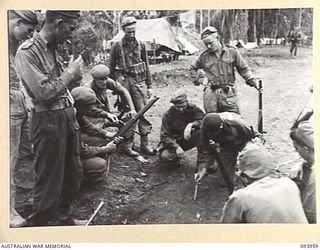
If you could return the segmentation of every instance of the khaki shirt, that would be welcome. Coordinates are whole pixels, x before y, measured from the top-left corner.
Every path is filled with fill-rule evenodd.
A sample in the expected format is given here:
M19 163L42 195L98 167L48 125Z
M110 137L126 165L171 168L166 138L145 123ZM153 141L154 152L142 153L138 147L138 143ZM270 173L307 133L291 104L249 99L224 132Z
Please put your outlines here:
M110 77L116 80L116 68L121 71L128 71L131 66L142 61L146 62L146 84L150 89L151 85L151 74L150 74L148 58L146 48L144 43L135 39L133 43L129 42L125 38L121 38L123 39L114 43L111 49L110 56L109 66L110 70ZM121 46L122 45L123 55L122 57ZM124 60L122 59L124 55Z
M178 113L173 105L164 115L163 114L161 127L160 138L161 143L165 146L171 146L178 149L179 145L176 141L183 139L184 130L188 123L193 123L194 129L199 129L201 125L202 120L205 115L203 111L198 107L192 103L188 103L188 105L183 113Z
M228 46L223 46L221 54L218 57L215 53L208 50L205 51L191 64L190 71L191 76L195 81L196 77L196 71L199 69L203 69L208 77L210 83L214 85L234 85L235 79L235 67L239 74L243 77L246 82L250 79L254 78L251 71L236 48Z
M296 184L290 179L285 177L283 178L275 179L270 177L266 177L258 180L244 188L236 191L230 196L224 207L221 222L224 223L301 223L306 224L307 220L303 210L300 198L300 192Z
M16 67L28 94L31 97L34 104L43 103L49 103L61 96L66 96L68 83L72 81L72 76L67 72L63 72L62 65L59 60L56 51L49 45L47 41L42 38L38 32L35 32L33 38L26 41L20 46L17 52L15 60Z
M203 154L199 157L197 162L198 166L198 170L207 169L209 165L214 159L212 152L212 147L210 144L210 140L218 142L222 150L229 151L241 151L247 142L254 138L256 136L257 132L252 129L238 114L230 112L219 113L219 115L222 120L224 127L224 131L217 137L213 137L211 132L215 132L209 127L202 126L200 134L201 139L201 143L203 150ZM208 117L212 114L207 114Z

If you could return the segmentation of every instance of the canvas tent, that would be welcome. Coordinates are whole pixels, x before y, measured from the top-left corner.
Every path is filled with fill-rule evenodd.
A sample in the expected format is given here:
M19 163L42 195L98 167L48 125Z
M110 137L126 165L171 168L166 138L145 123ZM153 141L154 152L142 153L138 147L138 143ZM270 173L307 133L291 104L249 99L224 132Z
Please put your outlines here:
M157 18L153 19L147 19L137 20L136 33L136 37L140 40L146 42L152 43L154 41L159 45L167 47L176 52L181 53L182 51L182 44L178 40L176 35L173 29L169 23L165 18ZM110 41L113 42L120 40L124 35L124 33L121 29L116 36Z

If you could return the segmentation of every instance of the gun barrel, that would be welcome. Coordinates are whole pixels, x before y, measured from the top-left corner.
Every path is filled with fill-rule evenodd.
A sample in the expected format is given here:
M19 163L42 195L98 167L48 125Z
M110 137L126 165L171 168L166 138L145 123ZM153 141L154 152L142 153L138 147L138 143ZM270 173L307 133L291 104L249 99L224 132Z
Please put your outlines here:
M128 121L125 125L121 127L116 135L117 136L124 136L124 135L133 125L135 123L152 107L154 103L160 99L159 97L155 97L147 103L137 114Z

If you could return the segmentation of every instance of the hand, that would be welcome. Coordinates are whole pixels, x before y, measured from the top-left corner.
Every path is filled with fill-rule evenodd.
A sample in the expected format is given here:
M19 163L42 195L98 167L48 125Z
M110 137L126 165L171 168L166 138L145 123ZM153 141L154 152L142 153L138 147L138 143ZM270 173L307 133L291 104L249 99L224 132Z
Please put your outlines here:
M148 99L152 98L153 94L153 89L149 88L147 90L147 97Z
M292 179L302 180L303 175L303 171L302 166L300 163L299 165L297 165L291 168L289 172L289 177Z
M79 56L75 61L73 56L72 54L68 63L67 72L68 72L72 75L73 79L72 81L79 81L77 80L82 79L82 69L83 61L81 56Z
M112 142L117 146L122 142L124 138L120 136L117 136L117 138L116 136Z
M203 168L202 170L195 174L194 175L194 179L196 182L200 182L200 181L204 176L206 172L205 168L204 170Z
M116 134L118 132L115 132L105 131L105 138L113 138Z
M107 119L113 123L116 124L118 124L119 120L118 120L117 116L110 113L107 114Z
M132 110L128 112L128 115L131 119L133 117L137 114L135 110Z
M117 149L117 145L114 141L113 139L112 141L111 141L106 145L102 147L107 153L108 154L112 153L113 152Z
M181 147L179 147L176 149L176 153L178 158L182 158L184 151Z
M192 129L193 127L193 123L190 123L185 127L184 132L184 139L188 141L190 140L191 136Z

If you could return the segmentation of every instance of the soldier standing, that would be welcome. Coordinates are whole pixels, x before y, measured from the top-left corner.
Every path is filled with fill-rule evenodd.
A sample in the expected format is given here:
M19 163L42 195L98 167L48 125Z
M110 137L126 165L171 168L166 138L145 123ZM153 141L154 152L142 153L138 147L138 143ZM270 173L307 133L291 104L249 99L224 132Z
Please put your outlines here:
M296 57L297 55L297 53L298 45L301 39L301 34L298 27L294 27L289 33L288 37L290 44L291 42L290 52L290 56Z
M16 56L16 62L17 70L28 93L32 100L34 107L31 122L31 140L34 144L36 180L34 192L34 210L33 215L30 219L30 225L39 226L50 225L49 221L55 219L56 225L74 225L74 220L69 216L71 203L78 191L82 173L82 167L80 157L80 139L73 104L73 100L68 89L69 84L79 80L82 76L81 69L82 57L75 59L71 57L67 69L63 71L56 52L57 45L70 37L75 28L80 11L46 11L46 18L40 31L34 33L33 38L21 45Z
M192 64L190 68L190 75L196 85L200 85L196 80L196 74L198 69L203 69L208 79L208 86L205 88L203 96L204 102L204 108L206 113L210 113L231 112L240 113L237 98L235 83L235 67L239 73L245 80L248 85L260 89L249 68L239 53L236 48L221 44L218 30L214 27L208 26L210 27L205 28L201 35L201 39L202 39L207 48Z
M29 121L27 104L14 63L14 59L19 42L27 38L34 30L38 22L36 14L32 11L23 10L19 11L12 10L8 12L9 18L8 34L9 38L9 70L10 76L9 80L10 86L10 223L11 227L20 227L26 222L15 209L16 199L20 192L17 192L16 187L27 192L27 193L24 193L25 198L31 198L27 194L33 189L34 181L34 170L32 150L32 145L29 140Z
M110 77L119 82L128 90L132 98L135 108L137 112L143 108L146 105L147 99L152 97L151 75L150 75L148 59L146 48L144 43L136 39L135 35L136 29L136 19L133 17L126 17L122 23L122 28L125 34L121 40L114 43L111 49L109 65L110 71ZM140 152L152 155L153 151L149 147L148 135L151 131L152 127L151 123L143 116L138 123L139 133L141 134L140 141ZM131 148L133 144L133 137L132 140L127 142L127 148Z

